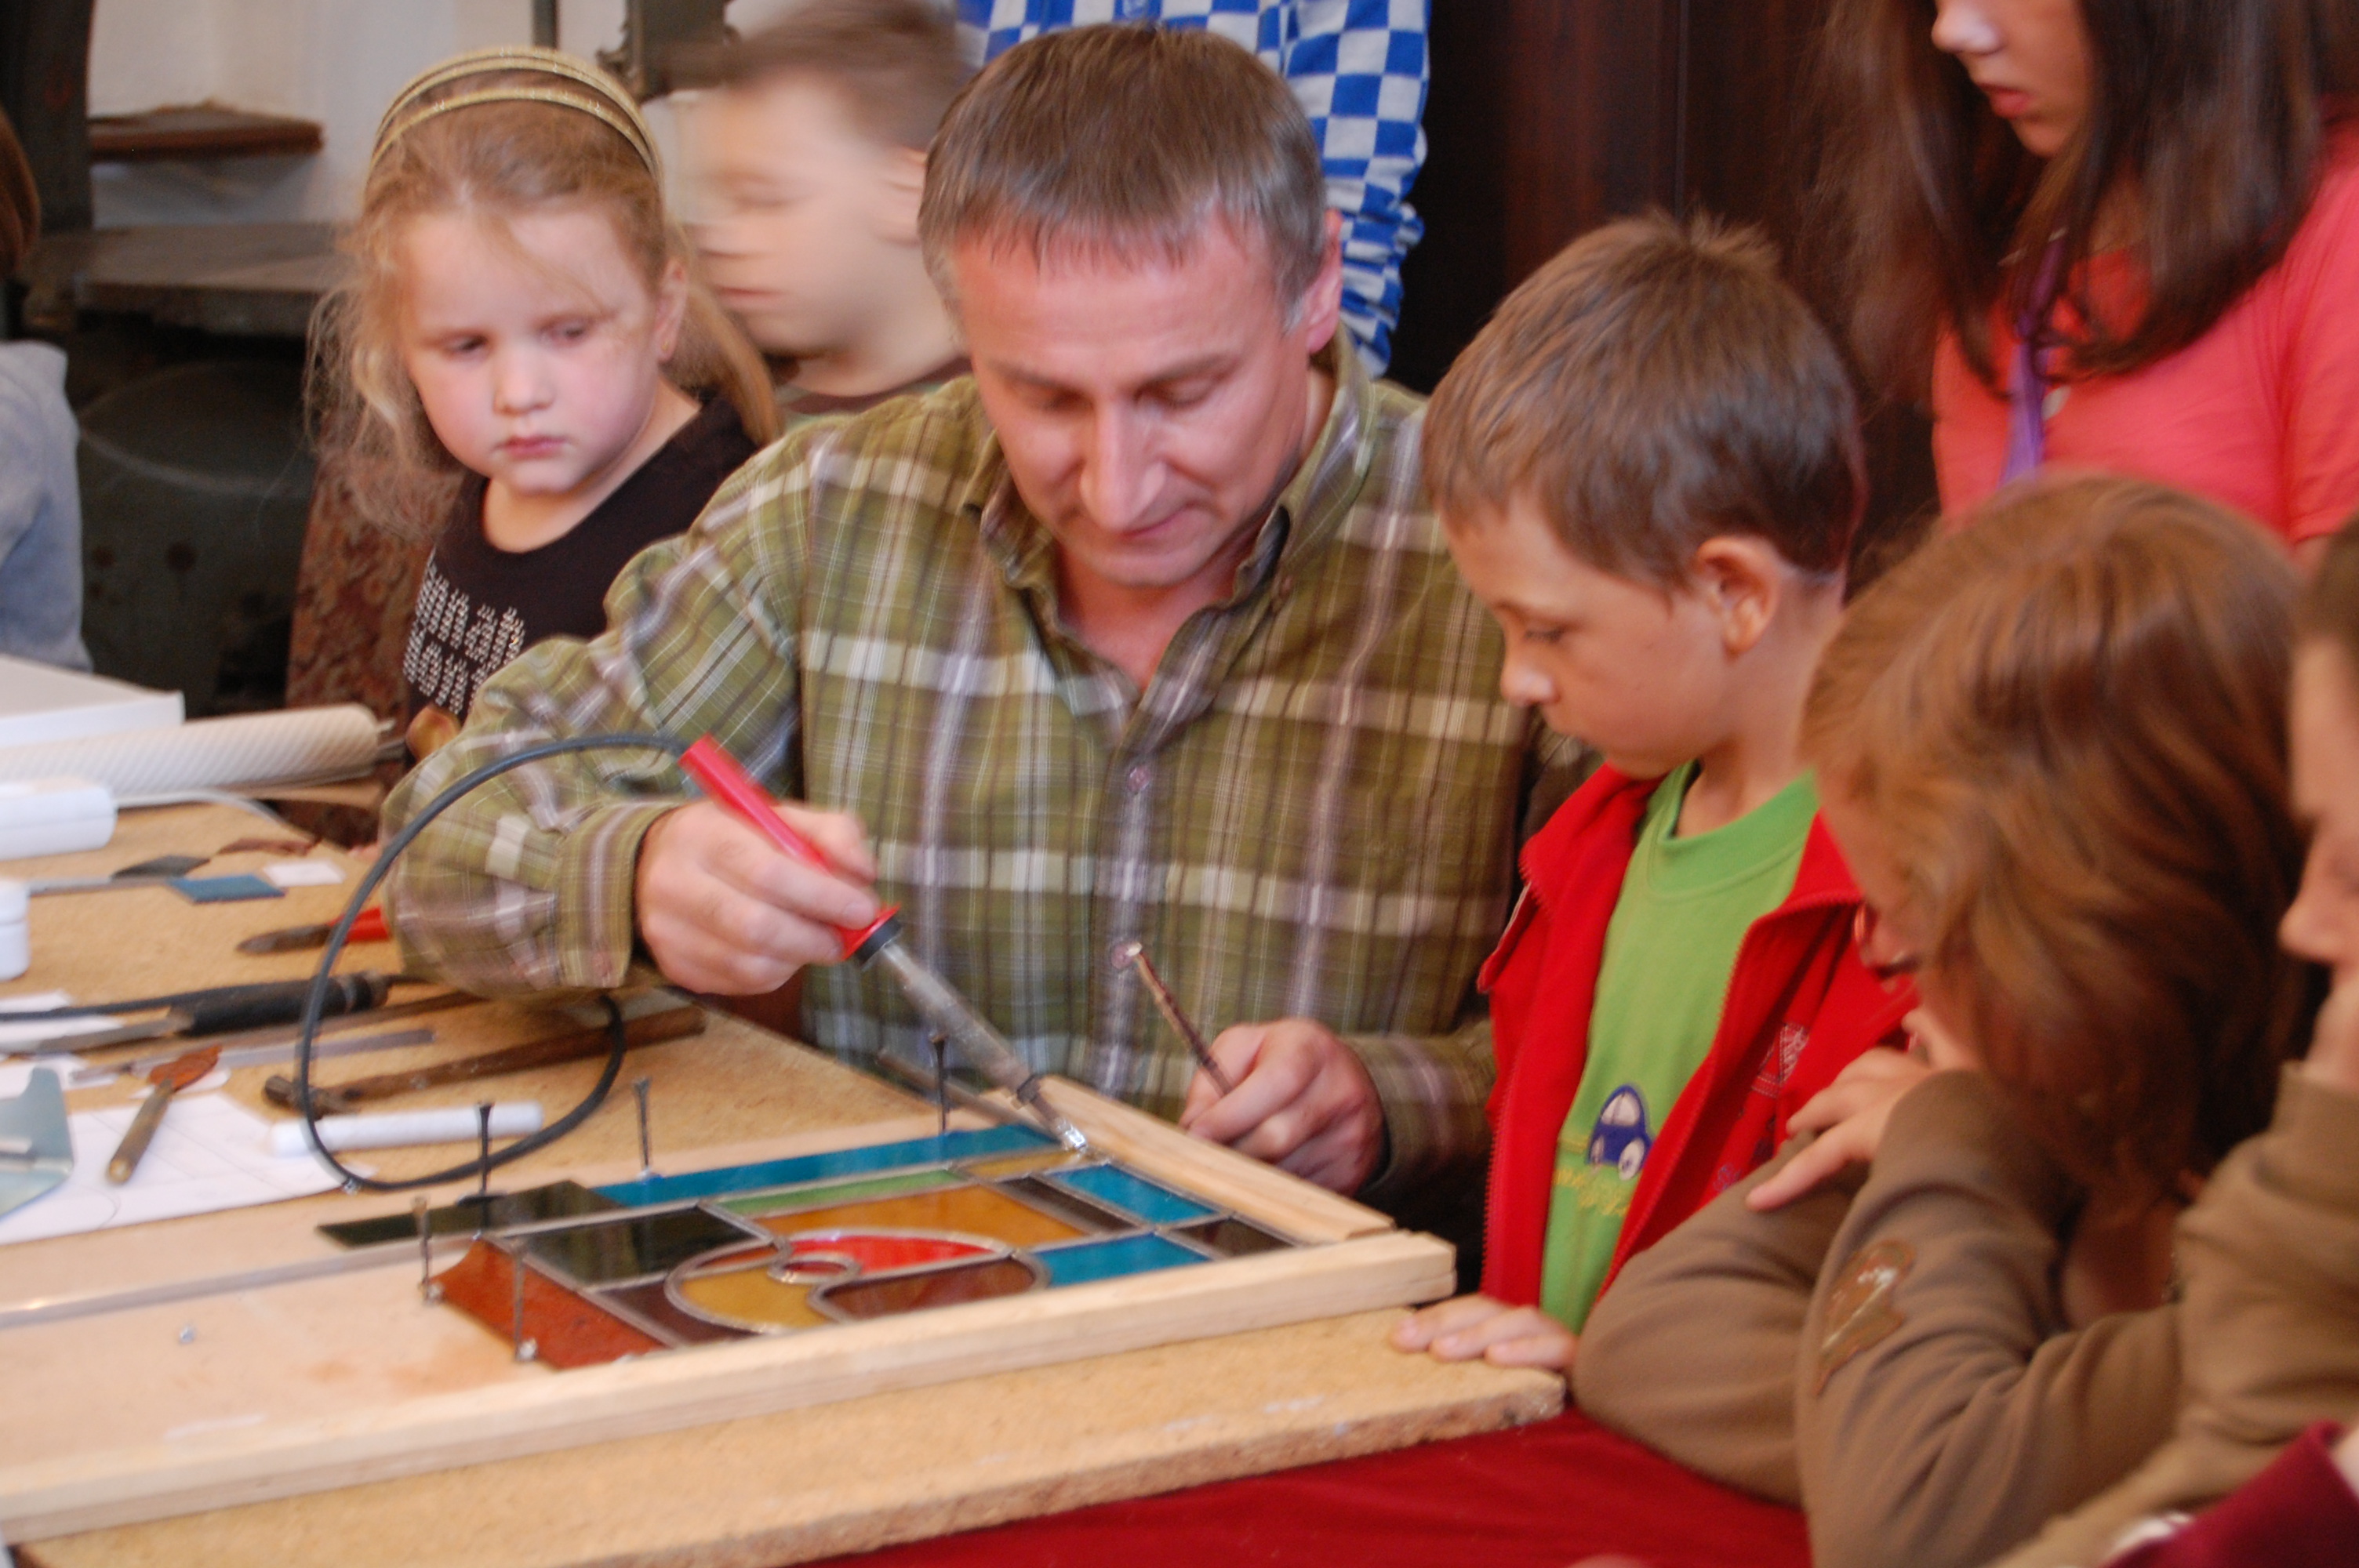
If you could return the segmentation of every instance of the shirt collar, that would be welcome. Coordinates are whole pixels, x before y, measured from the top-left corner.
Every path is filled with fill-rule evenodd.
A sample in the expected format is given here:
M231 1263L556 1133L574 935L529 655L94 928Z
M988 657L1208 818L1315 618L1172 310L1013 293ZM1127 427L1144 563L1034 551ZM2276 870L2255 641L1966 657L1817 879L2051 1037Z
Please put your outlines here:
M1375 458L1369 443L1371 384L1355 352L1349 351L1341 330L1313 362L1333 380L1335 389L1324 425L1273 504L1241 567L1227 608L1251 601L1268 585L1281 566L1290 569L1338 533L1367 478ZM1053 536L1024 506L993 430L960 506L976 518L984 543L1011 587L1023 590L1053 588Z

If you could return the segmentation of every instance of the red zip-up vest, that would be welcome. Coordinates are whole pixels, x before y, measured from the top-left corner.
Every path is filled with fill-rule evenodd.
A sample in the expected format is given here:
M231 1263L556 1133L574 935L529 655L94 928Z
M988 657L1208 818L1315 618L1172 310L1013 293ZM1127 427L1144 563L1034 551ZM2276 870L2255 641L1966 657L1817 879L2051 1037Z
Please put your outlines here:
M1866 1048L1900 1042L1900 1019L1916 1004L1912 987L1887 988L1855 955L1853 927L1861 895L1822 821L1814 821L1788 900L1750 926L1740 946L1711 1051L1658 1130L1635 1189L1606 1280L1608 1286L1625 1262L1769 1158L1787 1135L1791 1116ZM1607 933L1649 799L1659 780L1635 779L1602 767L1527 845L1521 859L1527 888L1479 981L1489 995L1498 1075L1487 1109L1493 1130L1484 1292L1513 1305L1538 1304L1560 1137L1586 1066L1591 1016Z

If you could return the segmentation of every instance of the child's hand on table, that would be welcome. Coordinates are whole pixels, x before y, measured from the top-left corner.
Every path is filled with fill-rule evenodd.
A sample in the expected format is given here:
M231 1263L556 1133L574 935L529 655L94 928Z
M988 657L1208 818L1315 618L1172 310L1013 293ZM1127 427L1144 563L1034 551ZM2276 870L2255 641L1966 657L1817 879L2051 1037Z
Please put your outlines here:
M1758 1213L1773 1210L1799 1199L1851 1165L1873 1161L1893 1107L1913 1087L1935 1071L1973 1065L1919 1010L1903 1021L1916 1045L1909 1053L1880 1048L1865 1052L1843 1069L1831 1085L1796 1111L1788 1127L1791 1134L1817 1132L1821 1136L1745 1196L1747 1206Z
M1534 1307L1512 1307L1487 1296L1473 1293L1425 1307L1397 1325L1390 1337L1395 1347L1406 1352L1427 1351L1441 1361L1460 1361L1482 1358L1495 1366L1544 1368L1569 1374L1574 1360L1578 1338L1559 1322Z

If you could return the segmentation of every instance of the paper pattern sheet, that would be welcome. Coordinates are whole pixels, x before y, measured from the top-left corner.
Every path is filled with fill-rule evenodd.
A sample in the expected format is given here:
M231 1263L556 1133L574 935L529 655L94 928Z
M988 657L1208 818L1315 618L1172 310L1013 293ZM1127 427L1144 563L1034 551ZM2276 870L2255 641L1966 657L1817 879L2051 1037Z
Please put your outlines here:
M60 1187L0 1218L0 1245L273 1202L332 1190L336 1179L310 1155L277 1159L267 1152L267 1121L217 1093L183 1093L172 1103L131 1181L120 1186L106 1182L104 1169L137 1109L136 1102L69 1117L75 1158L74 1171ZM14 1062L0 1071L0 1096L20 1092L29 1068Z

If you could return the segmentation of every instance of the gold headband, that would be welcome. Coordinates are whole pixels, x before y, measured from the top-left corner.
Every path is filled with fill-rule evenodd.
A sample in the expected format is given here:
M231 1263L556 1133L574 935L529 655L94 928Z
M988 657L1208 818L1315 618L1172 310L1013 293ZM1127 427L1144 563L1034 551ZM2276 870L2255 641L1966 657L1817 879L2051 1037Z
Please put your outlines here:
M397 96L380 121L370 159L372 169L391 146L414 126L443 114L477 104L510 102L543 103L581 112L603 122L626 141L660 185L662 172L653 136L636 103L610 77L558 50L529 46L501 46L467 52L431 68L409 82ZM417 101L431 90L465 78L502 70L530 72L556 78L587 92L578 92L562 86L495 85L464 92L421 105Z

